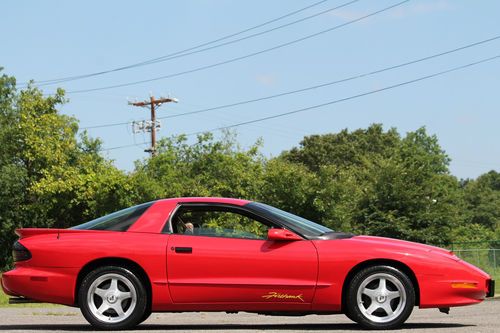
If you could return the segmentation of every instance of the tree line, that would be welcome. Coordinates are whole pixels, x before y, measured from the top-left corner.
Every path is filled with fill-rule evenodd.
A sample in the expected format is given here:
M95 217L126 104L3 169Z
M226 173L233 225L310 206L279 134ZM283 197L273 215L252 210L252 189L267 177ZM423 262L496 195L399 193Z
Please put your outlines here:
M215 196L243 198L267 203L341 231L398 238L432 244L446 245L451 242L500 239L500 173L493 170L473 179L458 179L449 172L450 159L440 146L437 137L428 134L424 127L402 135L394 127L385 131L381 124L374 124L365 129L307 136L296 146L270 159L261 153L261 141L247 148L239 146L235 132L226 132L220 139L207 132L192 142L182 135L159 140L157 156L136 161L134 169L128 173L119 169L100 153L102 141L79 132L78 119L58 113L58 107L67 102L62 89L48 98L34 86L17 91L15 78L4 74L0 78L0 268L9 267L11 246L16 238L14 231L18 227L66 228L132 205L161 198L188 196Z

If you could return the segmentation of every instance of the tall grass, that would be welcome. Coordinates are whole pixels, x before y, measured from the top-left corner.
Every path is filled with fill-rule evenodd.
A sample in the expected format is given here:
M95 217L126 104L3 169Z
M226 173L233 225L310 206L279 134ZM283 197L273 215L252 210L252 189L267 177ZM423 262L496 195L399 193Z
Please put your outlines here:
M8 296L5 294L3 292L0 287L0 307L4 307L4 306L8 305Z

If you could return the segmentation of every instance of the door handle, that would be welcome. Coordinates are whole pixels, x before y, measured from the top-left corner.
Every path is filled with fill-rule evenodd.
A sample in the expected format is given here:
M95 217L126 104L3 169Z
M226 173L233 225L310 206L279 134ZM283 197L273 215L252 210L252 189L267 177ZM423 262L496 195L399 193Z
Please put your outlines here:
M188 254L192 253L192 247L175 247L174 249L176 253L187 253L185 254L190 253Z

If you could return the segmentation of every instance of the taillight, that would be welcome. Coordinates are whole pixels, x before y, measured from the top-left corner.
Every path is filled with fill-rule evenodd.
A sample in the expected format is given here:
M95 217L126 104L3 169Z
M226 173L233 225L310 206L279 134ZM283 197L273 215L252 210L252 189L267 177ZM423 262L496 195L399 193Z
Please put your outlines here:
M32 258L32 256L29 250L18 241L16 241L13 246L12 255L13 253L13 258L15 262L28 260Z

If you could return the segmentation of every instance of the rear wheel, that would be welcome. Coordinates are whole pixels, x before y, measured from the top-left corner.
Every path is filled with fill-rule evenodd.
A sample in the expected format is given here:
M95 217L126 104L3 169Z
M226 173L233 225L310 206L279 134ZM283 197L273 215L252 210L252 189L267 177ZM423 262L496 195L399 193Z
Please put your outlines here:
M396 268L388 266L373 266L364 269L357 273L352 280L348 288L347 309L348 317L357 322L366 328L373 329L391 329L399 327L404 323L411 313L415 304L415 293L413 285L409 277Z
M114 330L126 329L131 328L139 324L144 317L147 311L147 293L141 280L131 271L123 267L111 266L104 266L96 269L90 272L83 280L80 286L79 293L79 300L81 312L90 324L99 329Z

